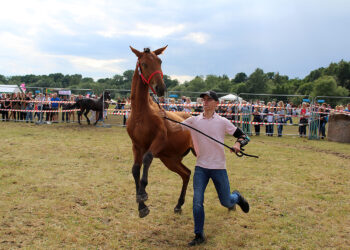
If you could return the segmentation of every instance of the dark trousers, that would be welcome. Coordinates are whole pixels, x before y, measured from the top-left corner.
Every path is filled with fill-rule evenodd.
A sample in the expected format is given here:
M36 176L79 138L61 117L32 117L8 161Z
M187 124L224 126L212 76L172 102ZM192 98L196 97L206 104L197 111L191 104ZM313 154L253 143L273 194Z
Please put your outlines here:
M260 135L260 125L254 125L256 135Z
M2 113L2 120L4 121L8 121L9 120L8 111L1 111Z
M306 136L306 125L300 125L299 128L299 135L302 136Z
M62 112L62 122L66 121L67 123L69 120L69 116L68 112Z
M326 123L327 122L322 122L321 120L319 129L320 131L319 132L322 136L323 137L327 136L326 135L325 131Z
M274 125L272 124L268 124L270 125L266 125L266 134L269 136L273 136L274 130Z

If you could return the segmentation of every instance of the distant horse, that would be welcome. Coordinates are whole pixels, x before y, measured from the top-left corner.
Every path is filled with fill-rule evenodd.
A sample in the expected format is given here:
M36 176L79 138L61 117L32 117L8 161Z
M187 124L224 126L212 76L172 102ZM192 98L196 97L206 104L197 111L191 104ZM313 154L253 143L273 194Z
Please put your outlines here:
M103 108L107 108L110 106L109 105L106 101L103 106L103 101L110 100L111 100L110 93L105 91L103 96L102 96L97 100L88 98L80 99L74 104L70 106L69 105L69 109L77 108L81 110L78 113L78 122L81 126L81 117L83 113L87 120L87 122L90 126L90 121L87 115L90 111L91 110L96 111L96 120L94 124L95 126L99 120L103 117ZM98 118L97 116L98 113Z
M191 171L185 166L181 162L183 158L191 149L194 154L190 132L188 131L172 131L171 124L159 115L159 107L151 98L149 94L149 87L159 96L163 96L166 88L163 79L163 75L161 69L161 61L158 56L165 50L167 46L153 51L145 48L143 53L135 49L130 46L131 50L138 58L136 69L133 76L131 90L131 113L127 121L127 131L132 141L132 145L134 160L132 171L136 186L136 200L138 204L139 217L143 218L148 215L149 209L144 203L148 198L146 191L146 187L148 183L148 174L149 168L154 157L159 158L165 165L170 170L181 176L183 182L181 192L177 204L174 209L175 213L180 213L182 205L184 204L186 192L190 177ZM180 121L185 119L173 113L167 113L168 116L175 120ZM140 170L143 163L143 173L140 181Z

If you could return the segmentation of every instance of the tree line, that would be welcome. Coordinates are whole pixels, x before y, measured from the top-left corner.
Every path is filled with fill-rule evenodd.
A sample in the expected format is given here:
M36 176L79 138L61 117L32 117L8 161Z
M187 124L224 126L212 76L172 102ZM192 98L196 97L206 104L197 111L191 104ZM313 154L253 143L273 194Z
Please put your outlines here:
M264 72L262 69L258 68L248 76L245 72L238 72L232 80L226 75L219 76L213 75L201 76L197 76L181 85L177 79L171 79L168 75L164 75L164 81L169 91L176 91L180 93L205 91L211 89L220 93L255 93L278 94L296 94L308 96L349 96L350 90L350 62L342 60L337 63L332 63L326 68L322 67L312 71L303 79L295 78L290 79L288 76L273 72ZM121 75L117 74L110 78L103 78L96 81L92 78L88 77L84 77L80 74L69 75L65 75L61 73L55 73L47 75L35 75L31 74L22 76L7 76L0 75L0 84L18 84L25 83L27 87L40 87L73 89L91 89L96 93L102 93L103 90L107 89L130 90L134 70L127 70Z

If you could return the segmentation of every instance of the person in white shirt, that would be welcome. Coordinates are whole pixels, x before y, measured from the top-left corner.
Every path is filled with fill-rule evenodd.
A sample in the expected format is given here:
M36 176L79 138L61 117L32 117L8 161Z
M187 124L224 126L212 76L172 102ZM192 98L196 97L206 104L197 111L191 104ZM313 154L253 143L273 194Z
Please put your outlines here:
M204 221L205 217L204 210L204 193L210 179L212 179L219 197L220 203L231 210L238 204L245 213L249 213L249 204L241 194L236 190L231 193L229 180L226 169L224 146L189 128L183 125L174 124L175 129L185 129L190 131L197 156L195 171L193 179L193 186L194 190L193 203L194 228L195 238L189 244L190 247L204 243L206 240L204 233ZM249 141L249 137L243 133L241 129L235 126L227 119L218 115L215 111L219 102L217 94L213 91L208 91L200 95L203 99L203 104L204 112L197 116L190 117L181 123L183 123L197 129L223 143L225 135L229 134L238 138L232 149L236 152L240 151L242 145L246 145ZM165 116L165 111L161 111L161 116Z

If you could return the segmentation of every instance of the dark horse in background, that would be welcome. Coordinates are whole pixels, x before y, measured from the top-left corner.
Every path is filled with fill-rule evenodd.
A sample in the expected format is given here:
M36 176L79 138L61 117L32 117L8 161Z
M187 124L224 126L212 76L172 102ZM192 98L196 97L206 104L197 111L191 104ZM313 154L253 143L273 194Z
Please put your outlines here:
M77 100L76 103L70 106L69 109L73 109L76 108L81 110L79 111L78 112L78 122L81 126L81 117L83 113L87 120L87 122L90 126L90 121L87 115L90 111L91 110L96 111L96 120L94 124L95 126L99 120L103 117L103 111L104 107L105 109L109 107L109 104L104 101L111 100L110 93L108 92L104 92L104 94L98 99L85 98Z
M191 136L189 131L175 130L173 126L160 115L160 108L152 99L149 94L149 88L155 89L157 96L163 96L166 88L163 80L161 68L161 61L158 55L162 54L166 47L161 48L154 51L147 49L142 52L130 47L132 51L138 58L136 69L133 76L131 90L131 113L127 121L127 131L132 141L133 147L134 163L132 168L132 172L136 186L136 200L138 204L139 217L144 217L148 215L150 209L145 205L145 201L149 198L146 192L146 187L148 183L148 171L154 157L159 158L167 168L181 176L183 182L181 192L177 204L174 209L175 213L180 213L182 205L184 204L186 192L190 177L191 171L181 162L183 158L191 149L194 154ZM178 121L183 121L186 114L179 115L167 112L167 116ZM141 180L140 178L140 172L143 164L143 172Z

